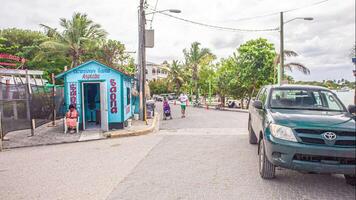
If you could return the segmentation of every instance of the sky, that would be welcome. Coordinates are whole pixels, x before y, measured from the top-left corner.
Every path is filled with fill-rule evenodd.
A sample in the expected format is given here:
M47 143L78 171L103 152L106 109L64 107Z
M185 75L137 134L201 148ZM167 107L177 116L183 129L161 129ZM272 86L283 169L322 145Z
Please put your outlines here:
M311 70L311 75L304 75L297 71L287 72L297 80L315 80L319 81L327 79L336 80L343 78L354 81L352 70L356 68L351 61L351 50L355 42L355 0L328 0L314 6L310 5L323 0L193 0L158 0L157 5L157 10L172 9L178 9L182 11L178 14L170 13L175 16L207 24L242 29L266 29L279 27L280 20L278 12L300 8L283 14L285 21L298 17L314 17L313 21L296 20L284 25L285 49L296 51L300 55L295 58L287 58L287 62L301 62ZM45 0L13 0L9 1L1 0L0 28L19 28L37 30L41 30L39 23L59 28L59 18L70 18L74 12L86 13L93 21L102 25L105 30L109 33L108 38L120 41L125 44L128 51L137 51L138 43L138 23L137 8L140 0L63 0L59 1ZM279 32L235 32L218 30L185 22L158 13L153 17L152 27L155 31L155 47L146 50L147 61L161 63L165 60L170 61L174 59L184 61L182 50L189 47L192 42L197 41L201 43L203 47L209 48L219 58L225 58L233 54L240 45L249 40L261 37L266 38L275 45L276 50L279 51ZM149 7L154 8L157 0L146 0ZM148 20L146 27L150 28L151 24ZM152 15L148 15L146 19L151 19Z

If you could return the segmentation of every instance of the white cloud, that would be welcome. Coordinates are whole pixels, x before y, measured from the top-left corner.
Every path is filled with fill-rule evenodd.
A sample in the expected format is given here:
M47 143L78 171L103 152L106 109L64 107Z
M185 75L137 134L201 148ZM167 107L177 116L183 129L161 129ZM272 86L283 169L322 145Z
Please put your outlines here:
M297 51L301 56L290 60L301 62L310 68L312 73L309 77L296 72L292 75L297 79L317 80L345 78L353 79L351 71L354 67L349 56L350 50L355 42L355 0L330 0L325 3L316 6L285 13L285 20L291 19L295 17L314 17L314 21L308 21L296 20L285 26L285 48ZM37 0L14 0L2 2L2 7L0 28L16 27L40 30L39 23L57 27L59 18L70 18L73 12L85 12L96 22L101 24L109 33L110 38L119 40L126 44L128 50L137 50L137 7L140 0L65 0L59 1ZM209 47L218 57L225 57L231 55L236 48L245 41L259 37L264 37L274 44L278 52L279 46L279 32L260 32L256 33L244 32L226 32L190 24L157 14L154 19L153 26L155 30L155 48L147 50L147 60L160 63L164 60L183 59L182 49L189 47L192 42L198 41L205 47ZM185 18L206 23L238 28L257 29L279 27L279 14L251 20L242 21L238 19L271 13L307 5L318 0L237 0L226 0L222 1L210 0L159 0L158 9L174 8L182 10L181 14L176 15ZM148 0L148 4L153 7L157 0Z

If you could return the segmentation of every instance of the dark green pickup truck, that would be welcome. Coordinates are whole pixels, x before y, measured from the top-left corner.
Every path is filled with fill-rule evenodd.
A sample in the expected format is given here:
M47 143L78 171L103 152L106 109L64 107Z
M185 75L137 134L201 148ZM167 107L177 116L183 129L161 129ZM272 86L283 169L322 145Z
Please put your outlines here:
M281 86L266 86L261 89L249 109L249 119L248 123L249 133L249 142L252 144L258 144L259 166L259 171L262 178L266 179L275 178L275 166L306 172L343 174L348 184L356 184L356 143L355 116L351 113L355 113L355 106L353 105L346 108L332 91L322 87L289 85L283 85Z

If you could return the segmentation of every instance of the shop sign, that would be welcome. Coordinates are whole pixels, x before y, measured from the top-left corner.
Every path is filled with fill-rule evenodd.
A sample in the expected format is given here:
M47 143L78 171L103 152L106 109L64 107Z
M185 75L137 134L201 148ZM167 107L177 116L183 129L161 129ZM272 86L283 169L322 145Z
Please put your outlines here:
M115 79L111 79L110 82L110 112L112 113L116 113L118 112L117 105L117 85Z
M98 74L83 74L82 77L82 79L90 80L91 79L99 79L100 77L100 75Z
M76 83L70 83L70 104L76 105L77 94L77 90Z
M104 68L100 68L96 69L76 69L72 72L74 73L85 74L95 74L106 73L110 73L110 69Z

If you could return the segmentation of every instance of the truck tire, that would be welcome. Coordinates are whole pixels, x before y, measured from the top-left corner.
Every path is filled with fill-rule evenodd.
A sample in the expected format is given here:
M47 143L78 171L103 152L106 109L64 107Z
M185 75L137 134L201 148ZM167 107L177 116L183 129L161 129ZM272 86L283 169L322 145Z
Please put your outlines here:
M264 179L271 179L275 178L275 166L270 162L265 154L265 149L263 139L261 139L259 143L259 170L260 176Z
M345 174L344 176L346 180L346 183L352 185L352 186L356 186L356 175L347 175Z
M249 115L248 125L249 139L249 143L252 144L257 144L257 138L254 131L253 130L251 124L251 120Z

